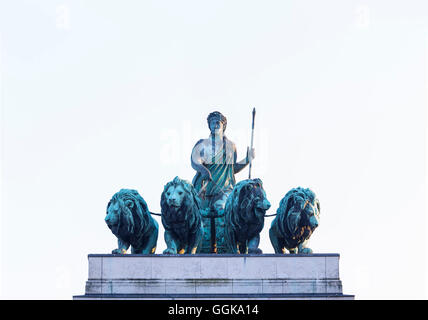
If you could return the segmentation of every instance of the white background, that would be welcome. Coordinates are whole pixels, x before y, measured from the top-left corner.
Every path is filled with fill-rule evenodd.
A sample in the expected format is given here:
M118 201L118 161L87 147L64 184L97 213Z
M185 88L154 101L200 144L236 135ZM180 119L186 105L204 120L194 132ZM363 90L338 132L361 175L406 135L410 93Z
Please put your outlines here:
M321 221L310 242L315 253L340 253L340 273L345 294L355 294L357 299L428 299L427 281L426 154L428 31L428 2L424 1L111 1L46 1L1 1L0 13L1 119L1 297L5 299L68 299L83 293L87 274L87 253L111 253L117 242L104 222L106 206L112 195L121 188L136 188L147 202L151 211L160 212L159 200L164 185L176 176L192 181L195 172L190 165L190 151L197 140L208 136L207 114L216 109L228 118L226 134L237 146L239 159L243 158L250 142L251 110L256 106L255 159L251 176L261 178L272 207L267 213L274 214L281 199L293 186L310 187L317 195L321 204ZM265 253L274 253L267 234L272 218L267 218L260 245ZM157 254L166 249L161 226ZM237 175L237 182L248 177L247 169Z

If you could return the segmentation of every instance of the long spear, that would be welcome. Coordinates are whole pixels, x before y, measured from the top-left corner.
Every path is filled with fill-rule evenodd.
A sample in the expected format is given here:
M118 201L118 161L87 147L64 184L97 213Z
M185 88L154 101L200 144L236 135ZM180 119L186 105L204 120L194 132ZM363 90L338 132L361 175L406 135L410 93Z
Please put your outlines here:
M250 150L254 149L253 148L254 129L255 117L256 111L254 107L253 109L252 114L252 125L251 142L251 148ZM252 157L250 157L249 164L249 179L251 179L251 175L252 161Z

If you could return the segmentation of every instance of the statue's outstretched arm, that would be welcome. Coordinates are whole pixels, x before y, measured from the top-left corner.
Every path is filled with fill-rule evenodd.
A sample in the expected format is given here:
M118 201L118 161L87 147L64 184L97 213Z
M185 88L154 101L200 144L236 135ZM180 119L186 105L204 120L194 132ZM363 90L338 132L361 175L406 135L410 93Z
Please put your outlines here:
M255 155L255 151L254 148L253 148L250 153L248 149L247 150L247 154L245 158L238 162L236 162L237 156L236 148L235 147L234 154L234 172L235 174L238 173L244 169L249 163L249 158L254 159Z

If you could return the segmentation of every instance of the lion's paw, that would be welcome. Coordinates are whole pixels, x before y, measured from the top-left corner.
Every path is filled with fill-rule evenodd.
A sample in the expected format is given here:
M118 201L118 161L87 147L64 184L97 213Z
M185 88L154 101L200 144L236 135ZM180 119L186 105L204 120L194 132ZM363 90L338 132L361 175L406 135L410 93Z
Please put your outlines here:
M261 254L264 252L259 248L249 248L248 250L248 254Z
M164 254L177 254L176 250L175 250L171 248L168 248L164 250L163 253Z
M126 252L126 250L122 249L114 249L113 251L112 249L112 254L125 254Z
M312 249L308 248L303 248L297 252L300 254L311 254L313 253Z

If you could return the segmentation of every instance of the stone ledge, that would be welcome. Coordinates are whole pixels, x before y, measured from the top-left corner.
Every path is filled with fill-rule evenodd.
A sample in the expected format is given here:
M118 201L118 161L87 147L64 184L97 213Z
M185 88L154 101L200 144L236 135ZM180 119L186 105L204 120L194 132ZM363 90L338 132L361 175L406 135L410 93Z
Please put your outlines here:
M73 300L354 300L355 296L354 295L334 294L313 294L309 295L295 294L167 294L169 295L161 294L142 295L140 294L106 294L102 295L90 294L82 295L73 296Z
M353 295L342 295L342 284L339 277L339 254L313 254L309 255L289 254L235 255L231 254L219 255L206 254L186 255L138 255L88 254L89 270L88 278L85 289L85 296L75 296L74 299L123 299L218 299L222 297L225 299L250 297L264 299L330 299L334 298L343 299L353 299Z
M216 278L233 279L275 279L279 278L290 279L339 279L339 254L318 254L316 255L167 255L89 255L89 280L96 280L107 279L111 280L128 279L210 279Z
M241 255L233 254L192 254L194 255L186 254L172 254L168 255L160 254L88 254L88 258L93 257L124 257L128 258L149 257L163 258L174 257L188 258L201 257L219 258L236 257L280 257L284 258L289 257L289 258L298 257L340 257L340 253L314 253L312 254L239 254Z
M177 294L342 294L342 284L340 280L332 280L272 279L267 280L261 279L190 279L166 280L161 279L157 280L149 279L131 280L127 279L125 280L91 280L87 281L85 290L86 294Z

